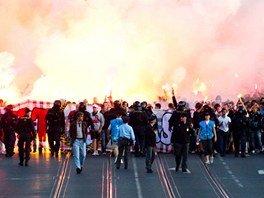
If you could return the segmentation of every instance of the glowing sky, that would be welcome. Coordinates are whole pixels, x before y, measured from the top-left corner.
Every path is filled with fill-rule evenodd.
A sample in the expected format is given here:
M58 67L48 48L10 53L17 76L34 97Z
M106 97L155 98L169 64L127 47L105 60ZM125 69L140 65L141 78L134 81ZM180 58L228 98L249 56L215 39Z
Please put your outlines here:
M264 60L264 22L263 18L264 4L263 0L154 0L47 0L43 1L29 0L0 0L0 97L11 102L16 102L27 99L50 101L61 98L78 101L87 98L90 103L93 97L98 97L100 102L112 90L114 99L157 101L157 96L163 94L162 87L170 93L173 86L178 97L195 98L197 93L202 97L208 96L213 98L217 95L221 95L224 99L235 97L240 93L252 93L257 89L262 91L264 78L263 66Z

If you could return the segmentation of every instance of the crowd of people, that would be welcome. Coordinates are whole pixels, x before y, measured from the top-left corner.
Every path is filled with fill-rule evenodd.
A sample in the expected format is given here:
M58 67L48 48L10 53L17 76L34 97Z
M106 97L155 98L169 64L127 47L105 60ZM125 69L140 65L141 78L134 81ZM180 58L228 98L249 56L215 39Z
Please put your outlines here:
M147 173L153 173L152 164L155 158L156 135L158 134L157 117L154 113L153 109L161 109L161 103L156 103L154 107L146 102L135 101L130 107L126 101L115 100L105 101L101 104L96 102L92 104L92 112L87 111L87 101L80 102L75 110L65 117L64 110L65 107L59 99L53 103L53 107L48 110L45 118L46 120L48 140L51 157L58 157L60 151L61 135L67 135L71 142L72 149L77 175L82 172L87 150L86 149L87 134L91 134L92 144L92 156L105 155L108 153L106 147L110 140L112 146L112 150L117 170L123 162L125 170L128 168L128 155L132 146L135 157L144 157L146 166ZM221 103L223 102L209 104L201 102L196 103L194 113L189 109L186 101L177 101L172 91L172 103L168 103L167 111L173 112L168 122L176 163L175 168L176 172L181 168L182 172L190 173L187 163L188 153L196 153L204 155L204 164L212 164L216 153L223 157L228 153L233 153L235 157L245 157L250 153L254 154L263 152L264 106L264 97L257 100L246 101L241 97L236 103L232 102ZM19 162L20 166L27 166L30 158L31 143L35 138L37 134L32 120L30 117L30 109L25 108L25 115L19 118L12 112L12 104L5 107L6 113L1 117L0 126L0 137L5 146L6 152L5 157L12 157L14 152L16 137L18 138Z

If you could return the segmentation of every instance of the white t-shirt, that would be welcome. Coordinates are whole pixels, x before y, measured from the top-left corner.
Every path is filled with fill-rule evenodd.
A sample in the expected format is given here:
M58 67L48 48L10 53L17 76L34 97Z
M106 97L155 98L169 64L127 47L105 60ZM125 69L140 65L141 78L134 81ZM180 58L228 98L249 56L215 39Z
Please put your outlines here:
M226 116L225 117L219 116L218 119L219 123L219 127L218 128L223 131L226 132L230 131L229 130L229 123L231 123L231 121L230 117Z

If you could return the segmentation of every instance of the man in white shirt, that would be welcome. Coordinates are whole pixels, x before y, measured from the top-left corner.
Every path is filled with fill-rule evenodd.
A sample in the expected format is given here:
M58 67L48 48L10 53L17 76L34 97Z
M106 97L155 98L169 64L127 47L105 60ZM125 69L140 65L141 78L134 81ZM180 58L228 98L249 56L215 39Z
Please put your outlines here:
M226 149L227 141L229 130L229 126L231 122L231 121L230 117L226 116L227 110L223 108L222 111L222 115L218 117L219 124L218 127L218 144L219 152L222 157L225 155Z

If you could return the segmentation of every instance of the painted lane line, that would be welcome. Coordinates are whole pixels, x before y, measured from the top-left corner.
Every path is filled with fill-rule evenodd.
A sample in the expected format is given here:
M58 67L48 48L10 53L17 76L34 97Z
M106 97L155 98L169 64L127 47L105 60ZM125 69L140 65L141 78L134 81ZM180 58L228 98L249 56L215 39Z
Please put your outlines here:
M138 175L137 166L134 158L132 158L133 165L134 169L134 173L136 185L138 198L143 198L142 192L140 184L138 177L140 177Z

